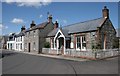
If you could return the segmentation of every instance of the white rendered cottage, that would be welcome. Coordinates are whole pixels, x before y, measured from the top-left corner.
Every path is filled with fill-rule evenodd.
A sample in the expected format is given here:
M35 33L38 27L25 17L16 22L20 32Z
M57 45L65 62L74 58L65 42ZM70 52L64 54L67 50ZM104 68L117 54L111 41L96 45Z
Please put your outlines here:
M10 33L7 41L7 49L10 50L15 50L15 33Z
M24 42L25 30L25 26L22 26L21 31L19 34L16 34L15 39L15 50L20 51L24 51Z

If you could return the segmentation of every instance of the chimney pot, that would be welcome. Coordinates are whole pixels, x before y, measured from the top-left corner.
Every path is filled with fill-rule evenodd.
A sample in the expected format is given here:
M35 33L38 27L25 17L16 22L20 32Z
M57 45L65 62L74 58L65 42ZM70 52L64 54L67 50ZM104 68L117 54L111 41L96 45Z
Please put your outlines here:
M48 15L48 19L47 17L48 21L48 22L52 22L52 16L53 15L49 14L49 12L47 13Z
M21 32L25 30L26 29L24 24L21 28Z
M54 29L58 28L58 24L59 25L57 21L55 21L54 28Z
M106 7L105 5L103 10L102 8L103 18L109 18L109 9L107 9L107 6Z
M30 28L31 28L36 25L34 21L32 21L31 25L30 23Z

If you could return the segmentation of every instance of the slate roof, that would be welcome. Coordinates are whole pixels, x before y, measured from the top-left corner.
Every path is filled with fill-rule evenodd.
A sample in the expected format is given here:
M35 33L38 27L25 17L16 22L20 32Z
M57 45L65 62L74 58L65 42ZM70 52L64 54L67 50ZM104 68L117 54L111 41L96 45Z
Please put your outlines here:
M15 35L15 37L24 36L25 36L25 31L24 31L20 32L20 33Z
M42 29L43 28L48 24L50 23L48 22L44 22L42 23L41 23L31 28L26 29L26 32L37 29Z
M8 36L11 37L17 36L16 35L16 33L12 33Z
M97 18L99 19L95 19L91 20L78 23L69 25L65 27L62 28L65 29L69 30L68 34L69 32L69 34L72 33L82 32L93 31L97 30L97 27L100 27L106 19L104 18Z
M55 36L55 35L59 29L60 28L55 28L57 29L53 29L48 35L49 36Z
M61 29L61 30L65 37L70 37L70 35L68 35L69 30L65 29Z
M97 27L99 27L103 24L106 19L101 17L102 18L99 18L91 20L86 21L73 24L66 26L62 28L63 34L64 32L66 36L69 36L67 35L73 33L84 32L93 31L97 30ZM56 31L60 28L56 29L55 29L51 31L48 35L49 36L56 36L54 35L58 32ZM64 30L64 31L63 32L63 30ZM65 30L66 30L66 31L65 32Z

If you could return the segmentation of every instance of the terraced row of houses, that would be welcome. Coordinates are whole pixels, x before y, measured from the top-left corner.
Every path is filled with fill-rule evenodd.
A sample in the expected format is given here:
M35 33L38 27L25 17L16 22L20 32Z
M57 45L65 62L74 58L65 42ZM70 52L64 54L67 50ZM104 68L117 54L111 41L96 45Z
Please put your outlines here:
M23 51L32 52L36 52L40 53L42 49L43 45L44 47L45 38L46 38L48 33L54 29L54 25L57 23L54 24L52 21L52 15L49 15L47 21L40 24L36 25L34 21L32 21L31 25L30 23L30 28L26 29L24 25L23 27L22 25L21 32L17 34L15 33L10 34L7 42L7 49L14 50Z
M47 50L50 50L49 53L60 54L66 54L66 50L69 49L74 49L78 51L88 51L96 48L97 49L111 49L116 48L115 43L116 45L115 39L116 41L116 31L110 19L109 14L109 9L105 6L102 10L102 17L91 20L86 21L82 22L80 22L63 27L59 27L57 20L54 24L52 20L52 15L48 15L47 21L39 24L35 24L34 20L30 25L30 26L27 30L24 25L21 29L21 31L19 34L15 34L15 33L10 34L9 38L7 42L7 49L18 50L18 51L35 52L40 53L44 52L45 49L41 49L45 47L44 46L45 42L49 42L50 44L50 48Z

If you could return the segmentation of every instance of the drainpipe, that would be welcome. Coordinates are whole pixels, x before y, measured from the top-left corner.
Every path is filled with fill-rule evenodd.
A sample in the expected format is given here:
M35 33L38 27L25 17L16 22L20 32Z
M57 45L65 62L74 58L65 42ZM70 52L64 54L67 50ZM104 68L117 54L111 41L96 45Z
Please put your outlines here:
M55 50L55 38L54 39L54 43L53 47L54 47L53 49Z
M57 41L57 54L59 54L58 51L58 38Z
M65 50L67 49L65 48L66 46L66 41L64 37L64 56L66 54Z

